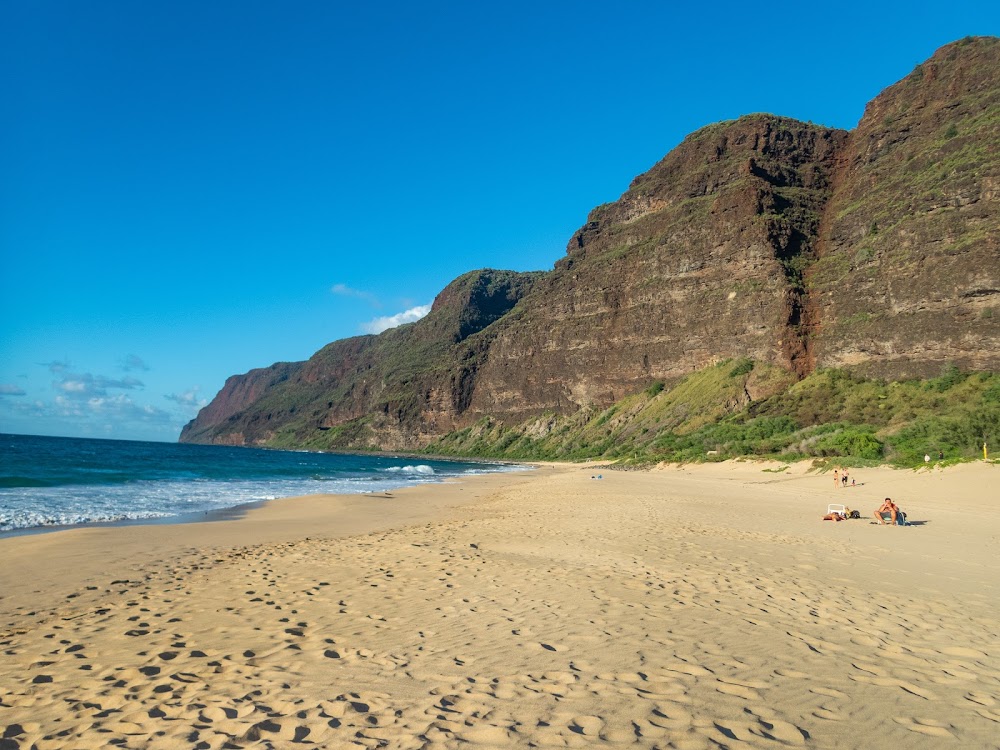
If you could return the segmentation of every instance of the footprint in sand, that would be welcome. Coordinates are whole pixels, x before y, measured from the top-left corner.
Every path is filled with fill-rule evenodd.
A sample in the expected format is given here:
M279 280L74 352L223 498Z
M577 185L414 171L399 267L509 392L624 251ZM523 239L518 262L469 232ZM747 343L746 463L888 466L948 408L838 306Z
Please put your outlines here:
M774 669L774 674L792 679L804 679L809 677L809 674L792 669L784 668Z
M988 720L998 723L1000 723L1000 710L984 708L980 708L975 711L978 715Z
M798 746L804 746L809 737L809 733L793 724L782 720L774 719L767 720L758 716L759 727L751 728L751 733L760 735L767 739L772 739L787 745Z
M996 700L988 694L979 692L967 692L964 697L967 700L985 707L991 707L996 705Z
M871 683L881 687L898 687L904 691L918 697L928 700L936 700L935 694L910 683L904 681L891 678L876 678L871 680Z
M829 721L840 721L847 717L842 714L822 706L812 713L812 715L818 718Z
M561 651L565 651L567 647L557 644L540 643L539 645L544 649L550 651L556 652Z
M915 732L925 735L944 738L954 738L954 735L948 730L949 725L935 720L903 717L893 717L895 722Z
M883 645L884 641L874 637L861 634L857 634L851 637L851 643L862 648L866 648L873 649Z
M647 680L636 687L637 695L643 698L655 699L663 697L671 697L683 694L688 690L682 683L668 680Z
M574 717L568 726L570 730L577 734L581 734L588 737L597 737L604 727L604 721L597 716L586 715Z
M953 646L941 649L941 653L951 656L971 658L983 658L987 656L984 652L969 648Z
M846 699L849 697L844 693L835 689L822 687L817 686L810 688L810 692L828 697L839 699Z
M761 697L755 690L739 685L732 684L720 682L714 686L718 692L740 698L744 700L750 701L761 702Z
M691 712L684 707L677 704L671 703L659 702L653 710L650 716L647 720L651 725L664 729L675 730L686 728L691 725L693 718Z
M888 673L883 669L875 665L859 662L855 662L851 665L860 671L865 672L876 677L887 677Z
M708 669L698 665L680 663L676 664L671 664L666 666L665 669L671 671L691 676L709 676L713 673Z

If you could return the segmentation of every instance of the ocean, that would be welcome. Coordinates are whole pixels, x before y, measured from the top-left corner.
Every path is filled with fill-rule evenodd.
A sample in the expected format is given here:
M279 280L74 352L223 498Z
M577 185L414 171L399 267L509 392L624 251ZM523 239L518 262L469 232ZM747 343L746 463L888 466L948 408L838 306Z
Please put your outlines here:
M438 482L465 475L524 469L513 465L418 459L378 455L357 455L163 443L12 435L0 434L0 535L99 523L183 522L198 515L277 498L321 493L350 494L386 491L418 483Z

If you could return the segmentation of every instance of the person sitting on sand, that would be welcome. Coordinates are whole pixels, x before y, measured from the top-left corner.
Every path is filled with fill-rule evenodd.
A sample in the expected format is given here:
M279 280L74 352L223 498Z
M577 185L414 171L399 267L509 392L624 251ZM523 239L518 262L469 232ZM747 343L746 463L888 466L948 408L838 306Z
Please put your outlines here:
M899 508L890 498L886 497L884 502L880 508L873 513L877 521L881 524L886 524L882 513L888 513L890 516L890 523L894 526L897 522L897 517L899 512Z

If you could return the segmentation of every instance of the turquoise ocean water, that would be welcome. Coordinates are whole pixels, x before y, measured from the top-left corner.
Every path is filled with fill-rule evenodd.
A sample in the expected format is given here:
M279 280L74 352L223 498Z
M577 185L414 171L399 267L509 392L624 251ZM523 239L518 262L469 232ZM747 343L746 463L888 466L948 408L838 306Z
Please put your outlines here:
M385 456L337 454L143 442L9 435L0 434L0 534L96 523L186 520L195 515L275 498L320 493L351 494L389 490L417 483L438 482L471 474L516 470L523 467L498 464L431 460Z

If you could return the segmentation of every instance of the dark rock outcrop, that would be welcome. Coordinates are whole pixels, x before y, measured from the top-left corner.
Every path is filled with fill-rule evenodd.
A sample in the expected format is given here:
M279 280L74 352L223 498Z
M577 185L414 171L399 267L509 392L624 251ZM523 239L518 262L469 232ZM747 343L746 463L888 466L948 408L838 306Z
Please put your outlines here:
M618 201L594 209L551 272L542 275L480 270L459 278L442 291L425 320L380 334L334 342L305 363L281 364L230 379L222 391L182 433L181 441L389 449L414 448L486 416L511 424L540 414L603 407L656 381L672 381L719 360L746 356L804 376L818 367L848 367L890 378L938 375L946 364L987 371L1000 366L1000 39L972 38L949 45L870 103L857 129L850 133L769 115L754 115L700 129L634 182Z

